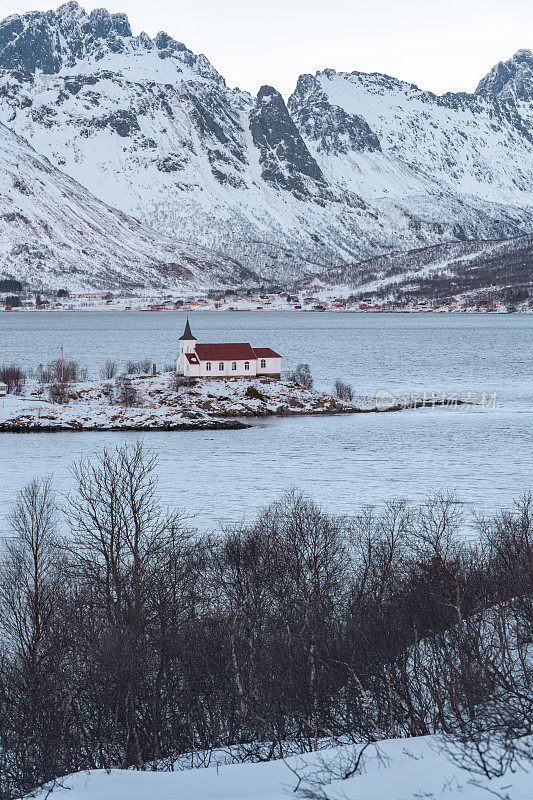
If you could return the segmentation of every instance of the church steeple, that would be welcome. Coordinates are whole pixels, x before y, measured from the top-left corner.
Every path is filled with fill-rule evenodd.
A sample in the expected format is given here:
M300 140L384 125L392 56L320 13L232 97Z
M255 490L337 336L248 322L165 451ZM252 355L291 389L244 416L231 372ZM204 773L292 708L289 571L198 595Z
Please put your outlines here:
M196 337L192 333L190 326L188 316L185 328L184 333L179 339L180 354L178 360L183 360L185 358L185 354L190 353L194 353L196 345Z
M190 326L188 316L187 319L185 328L184 333L180 338L180 342L181 340L186 341L196 341L196 337L192 334Z

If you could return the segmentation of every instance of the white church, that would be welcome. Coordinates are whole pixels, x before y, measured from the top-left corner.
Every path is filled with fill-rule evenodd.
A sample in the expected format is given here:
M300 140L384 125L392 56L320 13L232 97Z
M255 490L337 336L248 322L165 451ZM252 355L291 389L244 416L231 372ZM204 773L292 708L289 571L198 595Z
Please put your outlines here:
M180 338L180 349L176 364L176 370L178 375L189 377L213 378L246 377L250 378L262 376L267 377L280 378L281 372L281 356L270 348L254 348L248 343L198 344L191 331L188 318L184 333Z

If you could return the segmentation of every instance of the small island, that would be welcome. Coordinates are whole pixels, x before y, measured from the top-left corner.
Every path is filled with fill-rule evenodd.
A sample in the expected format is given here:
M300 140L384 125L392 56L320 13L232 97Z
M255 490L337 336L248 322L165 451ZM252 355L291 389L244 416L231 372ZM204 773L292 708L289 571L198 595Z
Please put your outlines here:
M187 321L184 333L179 340L179 354L175 364L159 374L149 360L138 365L129 362L126 374L118 375L116 365L108 363L101 380L89 379L79 373L77 362L53 362L37 379L23 380L11 375L17 390L4 395L0 401L0 432L113 431L135 431L236 430L250 427L249 420L254 418L382 412L447 404L436 398L412 399L401 402L388 393L378 392L375 397L355 396L351 387L337 380L334 394L314 390L309 365L302 364L281 378L282 356L270 348L252 346L248 343L198 344Z
M181 378L173 373L164 373L154 376L119 377L111 380L83 380L60 387L58 396L57 384L45 385L28 381L22 395L10 394L0 399L0 432L119 431L138 431L235 430L247 428L254 418L384 412L444 404L437 400L414 399L409 403L380 403L379 398L356 396L351 400L345 400L327 393L300 386L291 381L265 377L209 380Z
M250 426L244 420L258 417L321 414L354 413L379 409L370 398L356 398L351 402L283 380L269 378L204 380L182 379L170 372L154 376L141 376L103 380L86 380L69 384L63 397L53 398L54 386L28 382L23 395L8 395L0 400L0 432L49 432L67 430L125 431L210 429L217 430L243 429Z

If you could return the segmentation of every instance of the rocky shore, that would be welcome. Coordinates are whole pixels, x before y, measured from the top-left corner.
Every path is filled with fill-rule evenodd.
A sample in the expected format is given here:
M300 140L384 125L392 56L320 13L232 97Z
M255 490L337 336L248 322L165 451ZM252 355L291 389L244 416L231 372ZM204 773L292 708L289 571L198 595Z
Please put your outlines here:
M142 376L127 378L127 392L124 391L124 380L86 380L62 386L61 402L57 402L57 393L52 386L33 383L27 384L22 395L10 395L0 399L0 432L121 431L139 431L236 430L250 427L245 420L275 416L375 413L446 404L434 399L413 399L408 404L396 402L383 403L377 398L360 396L348 401L286 381L266 378L245 379L198 380L190 385L178 385L174 375L166 373L152 377Z

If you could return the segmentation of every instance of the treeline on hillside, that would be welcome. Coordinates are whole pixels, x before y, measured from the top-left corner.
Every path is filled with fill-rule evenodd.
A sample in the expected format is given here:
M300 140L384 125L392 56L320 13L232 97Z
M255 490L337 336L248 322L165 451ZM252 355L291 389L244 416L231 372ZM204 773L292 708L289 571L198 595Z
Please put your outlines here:
M386 295L388 291L411 293L419 285L424 291L425 296L429 298L482 289L498 284L502 288L509 289L523 287L531 289L531 269L533 265L533 238L529 235L502 241L458 241L397 253L388 253L361 262L336 267L314 276L329 286L346 285L360 286L393 278L398 278L382 290ZM295 285L304 290L312 284L312 280L304 278ZM444 268L438 269L442 263ZM412 275L418 271L419 275Z
M525 651L532 641L532 501L527 497L513 510L479 523L476 534L465 538L459 505L452 497L435 497L416 508L400 501L343 518L327 514L305 497L292 493L262 511L253 522L209 536L198 536L182 514L164 511L157 499L154 457L139 445L104 453L98 460L81 462L73 468L76 488L60 512L48 481L33 481L21 492L11 515L12 537L8 539L0 563L0 799L9 800L59 776L89 768L171 769L177 755L242 744L243 758L282 757L289 741L302 750L314 750L326 740L358 742L441 731L474 746L473 759L495 735L502 741L531 733L531 678ZM69 534L58 535L59 514L65 514Z

